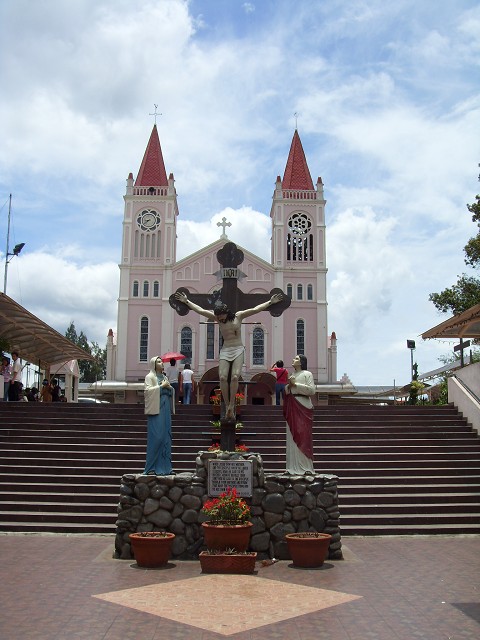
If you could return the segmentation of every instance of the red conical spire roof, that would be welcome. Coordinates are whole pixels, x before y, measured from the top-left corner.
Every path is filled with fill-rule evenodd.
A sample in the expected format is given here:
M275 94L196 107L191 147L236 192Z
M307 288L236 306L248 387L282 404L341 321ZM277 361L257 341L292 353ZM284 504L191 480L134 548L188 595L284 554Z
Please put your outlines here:
M282 183L282 188L296 190L314 190L312 179L309 170L300 138L297 130L295 130L286 166Z
M157 128L155 123L143 158L143 160L134 186L168 186L168 182L161 149Z

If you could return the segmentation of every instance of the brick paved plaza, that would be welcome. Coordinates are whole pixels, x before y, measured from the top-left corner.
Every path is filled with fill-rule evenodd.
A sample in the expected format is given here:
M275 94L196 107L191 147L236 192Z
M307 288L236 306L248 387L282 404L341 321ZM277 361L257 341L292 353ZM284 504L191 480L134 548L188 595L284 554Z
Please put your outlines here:
M480 637L480 536L347 537L343 539L345 561L328 561L321 569L296 569L287 560L259 569L251 576L201 575L198 562L172 562L166 568L154 570L139 569L133 561L112 560L113 536L40 535L0 534L0 586L1 598L0 639L5 640L140 640L232 638L236 640L410 640L420 638L431 640L475 640Z

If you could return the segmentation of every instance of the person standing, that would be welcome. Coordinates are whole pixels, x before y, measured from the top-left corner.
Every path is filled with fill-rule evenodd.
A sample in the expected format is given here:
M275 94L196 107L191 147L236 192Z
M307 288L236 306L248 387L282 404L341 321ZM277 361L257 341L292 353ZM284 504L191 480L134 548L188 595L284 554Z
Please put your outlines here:
M172 474L171 450L172 444L171 423L171 399L174 391L167 377L164 373L164 367L161 357L157 356L151 359L150 364L151 368L145 379L144 389L145 407L145 413L147 417L147 446L146 459L144 475L167 475Z
M12 359L12 371L9 389L9 401L20 401L21 377L21 372L22 368L18 352L14 351L11 353Z
M58 402L60 401L61 389L57 379L53 379L51 385L51 396L52 402Z
M8 401L8 397L12 370L9 358L3 355L2 360L2 364L0 367L0 373L4 378L3 401Z
M47 403L48 403L52 402L51 387L47 379L44 379L42 383L42 388L40 394L40 402Z
M181 371L180 376L181 386L180 391L180 395L184 394L183 395L183 404L190 404L191 400L191 395L194 390L194 383L193 372L189 364L186 363L183 370Z
M173 400L174 405L179 399L179 377L180 375L175 358L171 358L169 362L169 366L165 367L165 374L168 379L170 384L174 391Z
M292 363L295 372L288 378L288 382L285 388L285 394L283 408L283 413L287 423L286 436L286 472L293 475L303 475L314 472L313 463L313 406L311 398L315 393L315 386L312 373L307 370L307 358L303 355L296 355Z
M274 372L276 375L275 393L276 397L276 406L280 406L280 396L284 400L285 392L285 386L288 380L288 372L284 365L283 360L278 360L270 369L270 371Z

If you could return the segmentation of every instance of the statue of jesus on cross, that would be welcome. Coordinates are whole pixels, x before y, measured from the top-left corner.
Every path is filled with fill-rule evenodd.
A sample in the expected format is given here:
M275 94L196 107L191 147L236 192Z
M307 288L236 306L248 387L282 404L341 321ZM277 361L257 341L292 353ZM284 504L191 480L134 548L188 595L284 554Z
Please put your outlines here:
M284 295L280 293L273 294L269 300L250 309L241 310L234 313L223 303L216 303L213 312L205 309L189 300L186 294L178 291L175 295L176 299L184 304L189 308L208 319L218 321L220 332L223 338L223 343L219 356L219 375L220 387L226 408L226 419L232 419L235 415L235 399L238 388L239 379L244 361L244 347L241 336L241 328L242 320L266 309L272 305L282 301ZM230 376L230 385L228 381Z
M269 308L272 316L280 316L290 304L291 299L279 289L273 289L270 294L244 293L237 288L238 275L243 275L238 268L244 258L243 252L233 243L229 242L216 254L222 268L220 272L223 282L222 290L213 294L190 294L187 289L181 288L170 297L170 304L181 316L192 310L208 319L217 321L224 342L219 355L219 375L220 387L226 410L225 417L228 422L235 419L235 400L244 359L244 346L242 342L241 327L244 319Z

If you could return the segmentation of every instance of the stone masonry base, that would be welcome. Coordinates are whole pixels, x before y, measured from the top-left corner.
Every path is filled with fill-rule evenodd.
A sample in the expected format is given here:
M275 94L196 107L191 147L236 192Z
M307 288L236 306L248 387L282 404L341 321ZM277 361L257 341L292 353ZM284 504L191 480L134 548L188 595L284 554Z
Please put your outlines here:
M257 552L259 559L275 558L279 560L289 559L285 534L294 532L317 531L332 534L332 539L329 550L329 559L342 559L342 555L337 487L338 476L320 474L301 476L294 476L287 474L265 474L261 457L255 453L201 452L197 455L195 472L164 476L126 474L122 476L115 543L115 558L132 559L128 535L133 532L165 530L176 534L173 546L173 559L197 559L200 551L205 549L201 524L208 519L201 512L202 506L208 498L207 464L209 459L230 460L251 460L253 464L253 496L245 499L251 509L252 532L249 549Z

